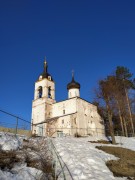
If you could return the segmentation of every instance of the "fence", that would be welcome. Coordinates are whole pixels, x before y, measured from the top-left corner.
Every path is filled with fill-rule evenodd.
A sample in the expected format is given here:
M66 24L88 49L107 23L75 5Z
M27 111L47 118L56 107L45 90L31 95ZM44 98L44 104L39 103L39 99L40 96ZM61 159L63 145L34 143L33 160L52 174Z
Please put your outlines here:
M16 134L21 134L29 136L31 136L31 122L20 117L15 115L2 110L0 110L0 131L13 133Z

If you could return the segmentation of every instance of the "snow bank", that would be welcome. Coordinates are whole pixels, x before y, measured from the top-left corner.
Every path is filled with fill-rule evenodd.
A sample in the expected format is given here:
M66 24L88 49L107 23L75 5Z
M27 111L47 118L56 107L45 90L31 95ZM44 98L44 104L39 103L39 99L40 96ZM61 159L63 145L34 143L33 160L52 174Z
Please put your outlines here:
M135 151L135 137L128 137L130 138L120 136L116 136L116 142L121 144L121 147L129 149Z
M102 145L97 143L98 144L87 142L90 141L94 141L102 139L103 140L107 140L107 138L105 137L98 137L78 138L64 137L62 138L57 138L53 139L53 142L60 156L65 163L69 169L73 177L73 179L82 180L89 180L87 179L96 180L105 180L122 179L122 180L127 178L122 178L114 177L113 174L108 168L105 163L109 160L114 159L112 160L119 159L114 156L110 154L108 154L94 147L98 145ZM123 142L123 147L126 147L134 149L135 147L135 143L133 138L124 138L122 142ZM116 137L117 141L121 139L117 138ZM68 179L71 180L70 176Z
M122 147L125 148L135 151L135 137L129 137L119 136L115 136L116 142L117 143L119 144L115 145L114 144L113 146ZM86 143L88 141L86 140L91 141L106 140L109 141L107 140L111 140L111 137L108 137L108 138L104 136L97 136L93 137L91 136L85 139ZM111 146L113 144L101 144L107 146ZM98 145L102 145L100 144L95 144Z
M42 175L43 177L43 172L34 168L28 167L26 167L26 164L22 164L18 166L17 164L14 168L12 168L11 172L5 171L1 171L0 169L0 180L30 180L41 179Z
M21 147L22 147L22 142L25 137L23 136L18 136L17 134L17 136L11 133L8 133L0 132L0 144L1 150L8 151L12 150L16 150Z
M0 149L4 151L16 150L17 156L18 158L19 156L20 162L14 162L12 166L13 167L12 169L8 169L6 166L4 170L1 170L0 168L0 180L33 180L46 179L49 177L51 177L51 174L46 174L42 171L38 169L30 167L27 167L26 160L27 156L31 161L37 160L40 169L41 166L42 168L42 163L46 162L48 160L44 159L47 158L47 152L48 148L46 138L35 138L27 139L28 138L25 136L19 135L15 135L11 133L8 133L0 132ZM29 140L24 142L23 139L25 139ZM25 147L26 145L25 149L22 148L24 144ZM34 150L35 148L35 152Z

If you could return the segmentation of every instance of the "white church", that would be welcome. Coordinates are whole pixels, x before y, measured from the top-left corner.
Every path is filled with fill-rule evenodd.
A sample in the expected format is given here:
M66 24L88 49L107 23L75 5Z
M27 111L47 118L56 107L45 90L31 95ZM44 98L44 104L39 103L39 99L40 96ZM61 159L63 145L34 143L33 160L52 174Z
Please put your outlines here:
M72 75L72 79L70 83L67 84L68 95L68 99L58 102L56 102L55 97L55 83L52 77L48 72L48 66L46 60L44 63L44 68L43 72L35 83L35 86L34 99L32 103L32 133L38 136L49 136L54 137L62 135L80 136L93 135L104 135L104 129L103 120L100 116L97 111L97 107L86 100L82 99L80 96L80 84L74 80L74 75Z

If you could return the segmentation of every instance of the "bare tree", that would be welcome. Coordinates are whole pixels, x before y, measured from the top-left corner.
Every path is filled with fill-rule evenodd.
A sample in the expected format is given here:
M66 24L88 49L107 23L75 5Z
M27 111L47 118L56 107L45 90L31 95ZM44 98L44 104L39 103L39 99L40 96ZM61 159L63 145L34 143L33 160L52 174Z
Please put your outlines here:
M112 140L113 145L114 144L116 143L114 133L113 123L112 118L113 116L112 103L113 105L112 100L112 95L110 89L112 85L111 84L106 78L105 80L103 80L99 81L99 88L97 92L97 98L101 100L101 101L100 100L100 104L102 101L106 110L108 122L109 122L109 129Z
M99 103L101 108L100 109L100 110L104 110L104 112L107 112L107 116L108 122L109 120L110 133L113 137L113 124L115 124L115 122L113 120L119 117L120 126L120 130L124 136L128 136L128 134L129 132L133 134L134 136L134 131L133 112L132 114L133 108L133 101L134 103L134 108L135 106L135 102L134 97L129 97L129 91L135 89L134 81L135 82L132 78L133 75L131 74L127 68L118 66L115 71L115 73L111 75L106 77L104 80L100 80L98 86L99 84L99 88L96 91L96 97L98 97L98 101L100 99ZM102 102L101 104L101 100L102 98ZM104 114L102 111L102 115ZM106 119L106 116L104 116L105 117ZM132 101L132 105L131 103Z

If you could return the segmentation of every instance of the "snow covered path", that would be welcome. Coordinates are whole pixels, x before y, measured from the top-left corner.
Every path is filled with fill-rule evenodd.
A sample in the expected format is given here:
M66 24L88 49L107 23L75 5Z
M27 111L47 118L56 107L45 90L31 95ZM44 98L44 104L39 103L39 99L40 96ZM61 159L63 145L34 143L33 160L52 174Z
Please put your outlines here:
M125 179L127 178L118 178L114 177L112 172L110 172L110 171L105 164L106 161L109 160L114 159L118 159L112 155L110 155L106 153L95 148L95 146L100 145L98 144L94 144L87 141L89 141L92 139L88 138L74 138L64 137L62 138L57 138L53 139L53 142L57 150L57 151L69 169L71 173L74 180L90 180L88 179L95 180L102 180ZM68 180L70 180L69 177Z

